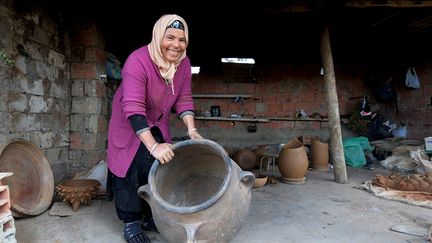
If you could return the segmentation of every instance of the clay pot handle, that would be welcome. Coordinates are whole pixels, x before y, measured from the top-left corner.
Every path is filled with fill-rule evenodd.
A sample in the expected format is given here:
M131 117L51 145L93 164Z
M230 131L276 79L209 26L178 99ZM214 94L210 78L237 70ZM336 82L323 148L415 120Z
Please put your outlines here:
M150 204L151 204L152 199L151 199L152 197L151 196L152 194L150 190L150 186L151 185L147 184L145 185L144 185L138 188L138 195L145 200Z
M251 172L247 171L242 171L239 173L240 179L240 181L244 184L249 188L253 188L252 187L255 181L255 177Z

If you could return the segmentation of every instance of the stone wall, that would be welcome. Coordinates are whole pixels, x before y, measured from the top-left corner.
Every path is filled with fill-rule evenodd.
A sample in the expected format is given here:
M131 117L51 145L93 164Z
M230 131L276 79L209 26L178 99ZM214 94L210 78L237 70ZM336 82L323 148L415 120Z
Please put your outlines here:
M17 139L24 139L32 142L42 149L49 160L57 180L66 172L68 163L69 141L70 86L70 46L68 33L62 25L58 17L47 12L40 8L24 9L18 10L12 1L1 1L0 6L0 51L4 52L15 64L10 65L0 61L0 144Z

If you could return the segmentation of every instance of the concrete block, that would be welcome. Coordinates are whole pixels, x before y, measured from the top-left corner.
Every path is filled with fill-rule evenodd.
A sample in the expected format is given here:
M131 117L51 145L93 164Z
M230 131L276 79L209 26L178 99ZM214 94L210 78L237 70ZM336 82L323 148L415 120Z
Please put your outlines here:
M86 117L86 131L96 133L98 130L98 115L90 115Z
M51 148L53 147L54 139L56 135L54 132L50 131L46 132L40 131L35 131L30 133L30 141L37 145L42 149Z
M26 59L24 56L20 55L16 58L15 62L15 66L19 69L18 70L25 74L26 72L27 74Z
M96 150L92 151L83 151L83 167L87 169L91 169L92 168L98 163L102 160L104 160L106 156L105 155L105 150Z
M75 131L79 132L80 131L84 131L85 127L85 116L81 114L74 114L70 115L70 131Z
M83 162L83 152L82 150L70 149L69 152L69 159L70 163L69 164L71 168L82 168Z
M14 219L11 213L7 213L9 214L0 215L0 242L9 243L15 243L16 241L15 237L16 231L15 225L14 223Z
M59 68L64 69L65 67L65 57L64 55L53 50L49 50L48 59L48 63L49 63Z
M47 102L45 100L42 96L30 96L29 102L29 106L30 112L35 113L46 112L48 111L50 107L48 106L52 105L52 98L50 104Z
M41 79L34 80L20 79L19 82L19 86L22 91L27 93L28 94L40 95L40 96L44 95L44 93L43 80Z
M58 68L47 63L38 61L36 64L36 69L39 76L39 78L45 79L45 78L51 81L55 81L58 79L59 75Z
M102 100L100 98L84 97L73 97L72 100L72 108L71 113L93 114L100 114L101 110L101 104Z
M49 96L59 98L65 98L67 96L68 92L68 87L66 86L61 85L54 82L52 82L51 85L50 89L50 93Z
M11 115L11 119L12 125L9 129L10 130L18 132L25 131L34 131L40 129L40 123L36 121L36 119L37 115L35 114L13 113L9 115Z
M96 97L96 93L97 87L96 89L97 80L93 80L89 79L84 81L84 92L86 96L92 97Z
M72 81L71 92L71 96L84 96L84 81L82 80L74 80Z
M8 105L9 111L14 112L24 112L27 108L27 99L26 95L18 93L10 93L8 96Z
M66 163L69 161L68 155L69 157L69 149L67 148L49 148L44 150L47 158L50 164L50 165Z

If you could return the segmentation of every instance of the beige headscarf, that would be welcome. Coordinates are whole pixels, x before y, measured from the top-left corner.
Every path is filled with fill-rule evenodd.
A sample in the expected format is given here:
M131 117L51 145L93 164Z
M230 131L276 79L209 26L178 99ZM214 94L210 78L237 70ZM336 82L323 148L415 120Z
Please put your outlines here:
M165 33L166 29L170 24L176 20L178 20L182 22L184 26L185 37L186 39L186 43L189 43L188 32L188 27L184 19L178 15L172 14L168 14L162 16L155 24L153 28L153 33L152 40L148 47L151 58L157 65L161 74L164 79L172 81L177 68L180 63L186 56L186 49L180 58L174 63L168 62L163 56L160 48L160 44Z

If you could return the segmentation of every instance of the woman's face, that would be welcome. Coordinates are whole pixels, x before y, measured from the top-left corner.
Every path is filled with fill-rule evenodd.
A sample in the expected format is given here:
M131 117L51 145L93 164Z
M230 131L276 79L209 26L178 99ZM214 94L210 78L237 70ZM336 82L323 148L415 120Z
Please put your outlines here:
M161 42L161 51L164 58L169 62L173 63L179 59L182 55L186 49L187 45L186 40L184 33L184 31L180 29L171 28L167 28Z

